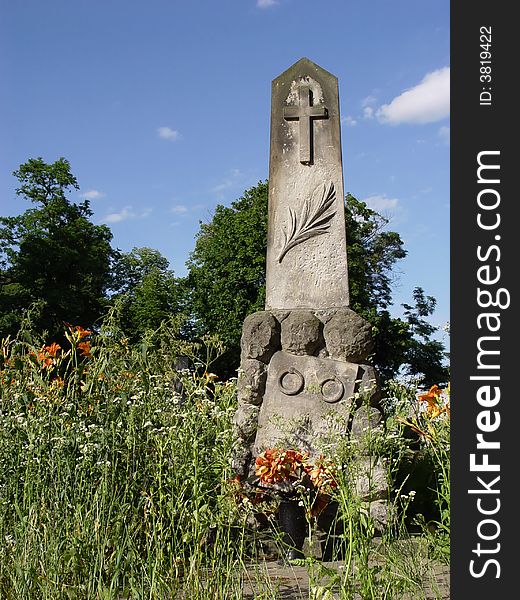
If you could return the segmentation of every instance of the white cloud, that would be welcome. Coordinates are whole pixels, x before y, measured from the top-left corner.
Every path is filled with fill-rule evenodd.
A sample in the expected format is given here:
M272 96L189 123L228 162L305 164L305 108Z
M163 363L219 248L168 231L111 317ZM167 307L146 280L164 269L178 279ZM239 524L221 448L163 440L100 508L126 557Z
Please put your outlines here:
M178 204L171 207L170 212L174 214L184 214L188 212L188 208L184 205L180 204Z
M165 139L171 141L175 141L179 139L180 139L180 135L179 131L171 129L171 128L166 126L162 126L157 129L158 136L163 139Z
M361 106L364 108L375 104L377 100L373 95L370 95L366 97L361 101Z
M450 144L450 127L448 126L441 126L438 132L439 137L448 145Z
M212 191L217 193L218 194L219 194L233 186L234 182L230 179L225 179L220 183L216 185L212 188Z
M135 217L135 213L131 209L131 207L124 207L120 212L110 213L104 217L103 221L107 223L115 223Z
M365 106L363 110L363 117L366 119L372 119L374 115L374 110L372 107L368 106Z
M79 196L88 200L93 200L101 198L105 196L105 194L97 190L89 190L79 195Z
M402 123L415 123L420 124L429 123L441 120L449 116L450 112L450 67L445 67L427 74L419 84L405 91L390 102L380 107L376 113L378 120L382 123L394 125Z
M380 213L383 211L394 210L398 208L399 202L398 198L389 198L383 194L381 195L374 195L363 199L363 202L367 204L368 207Z
M217 194L218 198L222 198L222 193L226 190L236 185L241 181L243 174L240 170L235 168L230 171L230 175L223 180L212 188L212 191Z
M348 116L341 118L341 123L346 125L349 126L353 126L357 125L357 120L352 117L353 116L348 115Z
M116 223L127 220L137 218L145 218L149 216L152 212L152 208L148 207L145 208L139 212L135 211L131 205L125 207L120 211L111 213L105 216L102 220L102 222L107 223Z
M262 8L266 8L274 5L277 4L277 0L257 0L257 7Z

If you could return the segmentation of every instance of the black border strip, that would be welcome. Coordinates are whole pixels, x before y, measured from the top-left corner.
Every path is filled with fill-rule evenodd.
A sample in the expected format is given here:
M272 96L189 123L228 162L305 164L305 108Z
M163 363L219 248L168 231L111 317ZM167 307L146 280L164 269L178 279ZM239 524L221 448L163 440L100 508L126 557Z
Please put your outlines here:
M516 231L514 208L518 201L512 185L520 166L514 163L517 153L511 149L519 117L513 107L516 73L514 56L520 56L516 45L514 3L502 1L452 0L451 7L451 332L452 454L451 499L452 528L451 595L452 600L508 598L515 595L520 568L513 563L519 530L518 500L513 488L519 477L520 440L519 395L514 382L515 338L520 329L515 318L516 299L513 288L517 274L520 236ZM495 430L483 433L485 440L500 442L500 449L477 449L477 434L482 432L479 426L494 428L499 417L500 423ZM471 453L475 455L475 464L483 464L487 453L489 464L498 466L500 471L470 470ZM478 288L488 291L499 306L484 308L488 294L478 295ZM478 182L478 156L481 161L501 168L481 170L482 182ZM479 208L479 194L485 190L480 196L481 205L498 203L495 209ZM481 354L479 367L479 349L500 351L496 354ZM496 223L499 214L498 226L485 230L478 222L491 226ZM498 393L495 388L500 388L500 402L491 406ZM494 280L499 273L501 278L494 284L478 281ZM485 313L496 313L496 317L478 317ZM491 52L491 63L481 62L487 59L487 51ZM486 51L486 38L490 37L491 42Z

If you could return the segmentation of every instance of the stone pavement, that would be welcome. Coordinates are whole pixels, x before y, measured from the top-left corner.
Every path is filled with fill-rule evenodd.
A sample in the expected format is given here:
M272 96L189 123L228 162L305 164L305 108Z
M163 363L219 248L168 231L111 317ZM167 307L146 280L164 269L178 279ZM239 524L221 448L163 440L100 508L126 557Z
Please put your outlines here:
M308 567L293 565L282 566L275 559L259 564L249 565L243 578L243 600L262 600L266 598L276 598L280 600L338 600L352 597L352 600L363 600L361 593L354 591L354 596L342 595L340 590L341 582L345 580L345 562L318 563L313 588L313 596L310 591ZM392 567L392 580L402 582L402 591L395 588L376 591L368 597L374 600L388 600L396 598L400 600L450 600L450 567L441 563L427 559L411 551L407 556L402 556ZM383 564L379 561L371 561L370 568ZM323 568L321 579L319 575L320 564Z
M244 581L244 600L257 600L274 597L280 600L308 600L312 598L319 600L340 600L341 594L337 585L332 587L328 584L326 576L315 585L315 596L310 596L308 571L306 567L300 566L281 566L276 562L266 562L264 565L250 571L248 576ZM373 597L381 600L398 597L402 600L450 600L450 579L449 566L438 564L433 564L431 570L426 574L424 579L414 590L400 593L396 596L392 595L380 596L376 595ZM324 566L341 573L342 563L324 563ZM354 598L362 600L363 596L355 592Z

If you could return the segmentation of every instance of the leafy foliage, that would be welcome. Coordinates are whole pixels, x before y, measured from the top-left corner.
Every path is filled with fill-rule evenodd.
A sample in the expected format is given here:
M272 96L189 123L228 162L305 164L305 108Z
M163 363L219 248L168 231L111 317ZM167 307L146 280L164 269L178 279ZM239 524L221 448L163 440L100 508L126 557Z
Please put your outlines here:
M373 308L381 310L387 309L392 303L391 287L394 280L393 270L398 260L405 258L407 253L403 246L403 242L398 233L385 230L388 220L351 195L347 193L345 205L345 213L349 275L350 299L352 309L361 314Z
M239 346L243 320L248 314L263 309L265 301L265 261L267 245L267 208L268 186L265 181L246 191L240 199L232 203L231 207L217 206L212 221L207 224L201 223L195 247L188 262L189 274L184 284L188 295L187 304L191 307L195 334L214 333L222 340L227 349L216 368L229 375L237 368L240 353Z
M408 374L413 375L423 375L423 384L429 387L437 382L447 382L449 377L449 370L442 363L445 356L444 346L439 340L430 339L437 329L424 319L432 314L435 308L436 302L434 297L425 295L423 289L419 287L414 289L413 294L415 305L403 304L408 325L412 336L407 350Z
M36 327L52 336L61 330L63 320L90 326L104 313L106 294L111 284L111 265L115 255L110 244L112 237L110 229L103 225L94 225L89 218L93 215L87 200L77 204L67 199L66 192L79 189L76 178L71 174L69 162L62 157L50 165L39 158L27 160L14 174L21 184L16 193L36 205L17 217L0 217L0 333L4 335L16 333L21 321L23 310L33 304L35 308L33 318Z
M264 308L267 237L268 182L260 182L228 207L218 205L211 222L201 224L188 264L187 278L175 278L167 259L151 248L135 248L127 254L111 249L111 230L106 225L94 225L88 200L76 204L67 198L67 192L80 189L67 160L61 158L50 165L38 158L27 160L14 174L20 184L16 193L34 205L18 217L0 217L0 335L16 334L22 322L24 312L30 308L33 327L51 339L59 335L64 321L92 328L110 305L118 302L124 309L122 327L132 340L141 339L173 316L187 315L182 334L187 339L196 340L207 334L217 335L227 349L213 368L224 376L233 376L239 365L241 329L245 316ZM373 362L385 380L404 370L409 374L423 376L425 385L446 382L448 374L443 364L443 344L431 338L436 329L426 321L435 308L435 300L418 287L414 292L414 304L405 304L405 319L397 319L390 316L395 265L407 255L399 234L386 229L389 221L348 193L345 206L351 307L373 324L376 344ZM286 251L313 232L323 233L327 227L334 190L318 187L308 208L308 219L288 232Z
M243 197L229 207L217 206L213 219L207 224L201 223L194 250L188 263L189 274L184 284L188 294L187 305L191 308L195 331L199 334L206 332L216 333L227 347L227 352L215 368L225 375L232 375L239 365L240 339L243 320L249 314L264 308L267 234L268 183L263 182L245 192ZM386 231L387 220L348 193L346 198L345 211L351 307L373 324L376 344L374 363L384 380L393 378L405 365L409 374L426 374L426 384L446 381L447 374L442 365L442 343L429 340L435 329L424 320L434 309L435 301L419 289L413 294L417 307L406 305L406 320L392 318L388 310L392 303L392 288L396 263L407 255L398 232Z
M133 248L131 252L121 254L115 267L115 275L118 287L118 292L112 299L112 303L120 299L123 309L123 327L128 336L133 340L137 340L143 337L147 332L158 329L163 321L180 312L180 302L177 281L167 259L159 251L146 247L141 248Z

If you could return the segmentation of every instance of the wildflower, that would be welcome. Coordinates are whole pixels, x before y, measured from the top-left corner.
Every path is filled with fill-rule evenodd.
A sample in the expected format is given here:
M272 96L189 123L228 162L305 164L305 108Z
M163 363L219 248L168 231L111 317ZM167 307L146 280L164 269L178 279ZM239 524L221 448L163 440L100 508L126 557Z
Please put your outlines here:
M444 407L440 407L439 405L431 405L433 406L428 406L428 415L433 419L437 417L445 411Z
M52 367L52 366L54 362L52 358L52 357L47 356L44 352L40 351L38 354L38 359L41 364L41 368L43 369Z
M80 351L80 355L83 356L87 357L91 357L91 345L90 341L87 341L83 342L78 342L77 347Z
M442 392L440 388L435 384L436 385L431 386L428 392L423 393L418 395L418 399L421 401L437 401Z
M58 352L61 350L61 346L58 343L54 342L49 346L45 346L44 345L43 350L47 352L48 355L54 358L56 357Z
M402 423L408 427L414 432L425 439L430 441L434 438L425 430L420 428L419 425L411 421L409 421L397 415L397 421Z
M76 329L76 335L78 336L79 340L81 340L86 337L87 337L93 333L89 330L87 330L80 326L76 326L75 331Z
M81 326L77 325L75 326L65 322L65 324L68 330L65 335L71 344L74 345L81 341L92 334L92 331L86 329Z
M427 402L427 413L430 418L435 418L444 412L444 408L439 403L440 398L442 394L442 390L436 385L433 385L429 390L429 391L419 395L418 400L422 402Z
M56 376L51 382L51 386L58 388L63 388L65 383L64 379L62 377L58 376Z
M241 479L240 475L237 475L233 478L231 478L227 480L227 483L232 486L237 487L241 487Z
M54 359L56 358L58 353L61 349L61 346L55 342L50 345L43 346L41 350L39 351L37 356L38 360L41 364L43 369L52 367L54 363Z

